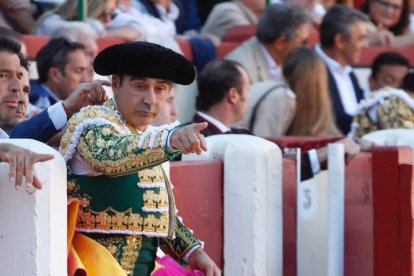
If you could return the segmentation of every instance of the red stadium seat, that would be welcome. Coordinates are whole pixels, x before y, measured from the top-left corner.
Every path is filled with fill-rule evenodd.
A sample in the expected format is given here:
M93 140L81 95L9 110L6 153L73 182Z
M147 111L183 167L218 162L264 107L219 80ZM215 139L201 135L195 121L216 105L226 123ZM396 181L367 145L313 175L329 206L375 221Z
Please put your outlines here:
M408 59L411 65L414 65L414 46L398 47L374 46L371 46L369 47L364 49L363 53L362 53L360 62L358 64L354 64L354 65L363 66L370 66L375 58L376 57L381 53L384 52L391 51L396 52L402 55Z
M102 38L98 38L96 41L98 45L99 52L110 46L123 43L127 41L123 38L117 37L104 37Z
M225 42L236 42L240 43L246 40L254 35L256 31L256 25L237 25L239 26L235 26L228 30L226 34L222 37L222 41Z
M34 60L35 59L37 54L43 46L47 43L48 39L48 35L23 35L23 41L25 44L27 48L27 54L29 58L30 59Z
M184 56L190 61L193 62L194 59L193 56L191 45L189 41L185 39L181 39L181 38L176 40L180 47L182 51Z

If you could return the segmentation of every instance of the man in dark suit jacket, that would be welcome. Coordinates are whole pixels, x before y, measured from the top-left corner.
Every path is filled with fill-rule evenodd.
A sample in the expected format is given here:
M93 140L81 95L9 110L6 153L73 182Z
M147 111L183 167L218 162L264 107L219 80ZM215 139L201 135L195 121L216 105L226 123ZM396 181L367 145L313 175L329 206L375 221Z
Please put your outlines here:
M209 126L200 132L205 136L221 134L252 134L247 130L230 127L242 119L245 114L249 95L249 79L246 71L242 65L234 61L228 60L215 60L207 64L198 77L198 95L196 99L196 109L198 110L194 117L192 122L196 123L207 122ZM326 162L326 147L317 150L311 149L302 154L301 171L301 179L304 180L310 178L320 170L320 163ZM345 148L345 152L350 153L355 153L355 149L359 150L359 146L350 141L344 141Z
M340 130L345 134L349 133L353 117L356 115L358 104L363 98L363 91L359 85L350 65L358 62L363 49L368 45L366 24L369 20L367 16L361 12L343 5L337 4L329 10L323 19L320 29L320 39L321 45L316 47L316 51L324 61L328 70L328 80L330 93L337 124Z

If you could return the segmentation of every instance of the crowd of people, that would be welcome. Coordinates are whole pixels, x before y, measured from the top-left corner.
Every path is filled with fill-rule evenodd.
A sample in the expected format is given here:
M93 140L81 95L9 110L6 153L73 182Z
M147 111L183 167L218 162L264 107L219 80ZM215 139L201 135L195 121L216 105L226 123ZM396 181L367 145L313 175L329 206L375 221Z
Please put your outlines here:
M343 144L348 158L372 146L362 138L366 133L385 128L414 128L414 76L408 59L392 50L393 46L414 45L414 31L410 26L411 3L407 0L367 0L358 10L348 2L339 3L291 0L273 2L244 0L223 1L159 0L88 0L85 20L78 21L78 0L58 1L54 4L21 0L0 2L0 139L29 138L48 144L59 150L68 165L68 197L76 202L82 202L75 216L76 229L70 242L80 260L89 263L83 249L86 244L108 261L96 267L86 267L81 264L71 270L82 269L117 275L123 271L129 275L149 275L154 269L158 247L178 261L184 261L208 275L220 275L220 271L202 248L202 243L177 219L170 182L162 163L180 159L180 154L197 153L208 150L204 137L222 134L241 134L268 137L288 135L301 136L333 137L335 142ZM33 169L35 163L50 160L54 156L36 153L5 142L0 144L0 161L9 163L10 181L15 183L17 189L42 187ZM214 51L227 31L238 25L256 25L256 33L220 60L204 51ZM175 100L180 85L188 85L194 82L198 85L194 118L182 123L175 121L179 113ZM377 56L372 65L367 87L362 88L352 68L360 60L363 49L369 45L387 45L390 50ZM302 153L302 179L310 178L326 166L327 147L314 147ZM38 77L29 76L29 62L21 34L48 34L49 40L32 62ZM180 37L189 40L198 59L196 67L183 57L177 41ZM99 53L96 38L118 36L129 42L111 46ZM311 27L318 31L320 43L313 48L306 48Z

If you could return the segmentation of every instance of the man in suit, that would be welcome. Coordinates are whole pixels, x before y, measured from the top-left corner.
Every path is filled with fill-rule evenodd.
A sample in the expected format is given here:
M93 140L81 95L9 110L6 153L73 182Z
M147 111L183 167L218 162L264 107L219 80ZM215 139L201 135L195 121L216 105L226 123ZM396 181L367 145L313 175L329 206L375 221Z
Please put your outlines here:
M351 65L357 63L360 59L362 51L368 44L366 23L368 22L368 17L361 12L343 5L338 4L331 8L325 16L320 27L320 46L316 46L315 50L319 54L326 64L328 71L329 88L337 125L340 130L345 134L349 132L353 117L356 113L358 109L358 104L363 97L363 91L359 85L355 75L352 71Z
M199 75L197 79L198 87L198 95L196 99L196 107L198 111L193 118L193 123L198 123L207 122L209 126L201 131L204 136L208 136L222 134L252 134L247 130L243 129L233 128L231 126L242 119L246 112L249 95L250 83L246 71L240 63L229 60L214 60L209 63ZM301 179L304 180L310 178L320 171L321 167L320 163L324 163L327 159L327 147L322 147L318 149L310 149L302 154L301 173ZM346 138L339 141L345 145L345 153L353 155L359 153L360 147L349 139Z
M195 122L208 122L208 127L200 132L205 136L228 133L240 133L244 131L238 129L229 127L242 119L246 110L249 94L250 82L246 71L240 63L228 60L215 60L208 64L199 75L197 81L199 94L196 99L196 106L197 112L192 120ZM245 133L249 133L246 129Z
M65 100L74 90L80 83L92 81L91 68L91 57L86 54L86 47L79 43L71 42L64 38L53 38L41 49L36 57L37 68L39 75L39 80L31 80L32 93L30 95L30 102L39 108L44 109L52 105L61 100Z
M256 35L243 43L227 55L225 59L236 60L244 66L248 73L251 83L269 80L274 80L278 81L282 80L282 71L283 61L294 48L301 46L306 45L309 34L309 26L310 18L305 9L300 7L282 4L272 4L267 6L258 23L257 28Z
M0 140L8 139L8 135L1 129L1 125L13 119L16 113L16 109L18 105L19 97L22 93L22 89L21 80L23 76L22 66L27 66L27 61L20 52L20 45L12 40L0 37ZM26 149L21 148L15 145L7 143L0 143L0 162L4 162L9 163L9 177L11 182L15 182L16 189L20 190L23 176L25 177L27 187L41 188L41 184L38 179L33 173L33 165L38 162L42 162L53 158L53 155L45 154L38 154Z

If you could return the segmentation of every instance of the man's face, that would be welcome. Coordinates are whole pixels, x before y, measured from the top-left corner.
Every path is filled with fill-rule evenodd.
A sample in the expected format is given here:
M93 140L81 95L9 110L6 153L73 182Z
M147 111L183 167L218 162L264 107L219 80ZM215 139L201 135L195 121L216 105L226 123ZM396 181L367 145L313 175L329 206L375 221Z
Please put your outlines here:
M174 88L172 87L167 97L166 98L164 106L160 111L153 123L153 125L158 126L165 124L169 124L172 123L176 120L177 114L176 97L176 92Z
M367 33L366 22L358 21L349 26L349 35L343 38L344 42L341 46L341 50L342 56L344 60L343 63L350 64L355 64L359 62L363 49L367 47L368 43L367 38Z
M238 68L241 74L242 88L240 92L239 90L240 96L240 98L237 109L237 113L238 121L242 119L243 119L247 109L247 105L249 97L250 84L249 77L247 73L244 69L239 67L240 68Z
M14 117L16 113L16 109L18 105L19 98L22 91L22 85L21 80L23 76L23 72L22 72L19 59L17 55L12 53L6 52L0 52L0 125L8 123Z
M117 76L113 74L112 81L115 101L119 110L126 121L139 130L144 131L148 125L152 124L158 114L163 107L171 87L171 82L159 79L151 78L143 78L133 77L129 75L124 75L122 80Z
M26 110L28 106L29 102L30 85L28 72L25 68L21 67L23 74L21 81L22 85L22 91L19 98L16 114L13 120L15 124L16 125L26 119Z
M381 24L383 28L388 29L396 25L399 21L402 13L403 7L403 0L371 0L369 7L369 12L370 16L377 26Z
M369 80L370 88L372 91L377 90L386 86L390 86L396 88L401 87L402 82L404 78L408 72L408 67L401 65L382 65L379 70L375 76L371 76Z
M92 81L90 74L91 60L90 59L83 50L79 49L72 52L68 55L68 62L64 68L63 72L59 71L57 74L56 82L59 84L59 90L57 94L64 101L74 90L80 83L84 82L88 82Z
M296 34L290 41L286 41L286 43L283 49L282 50L282 54L283 60L285 60L292 50L301 46L306 46L309 35L309 24L302 24L298 29Z

